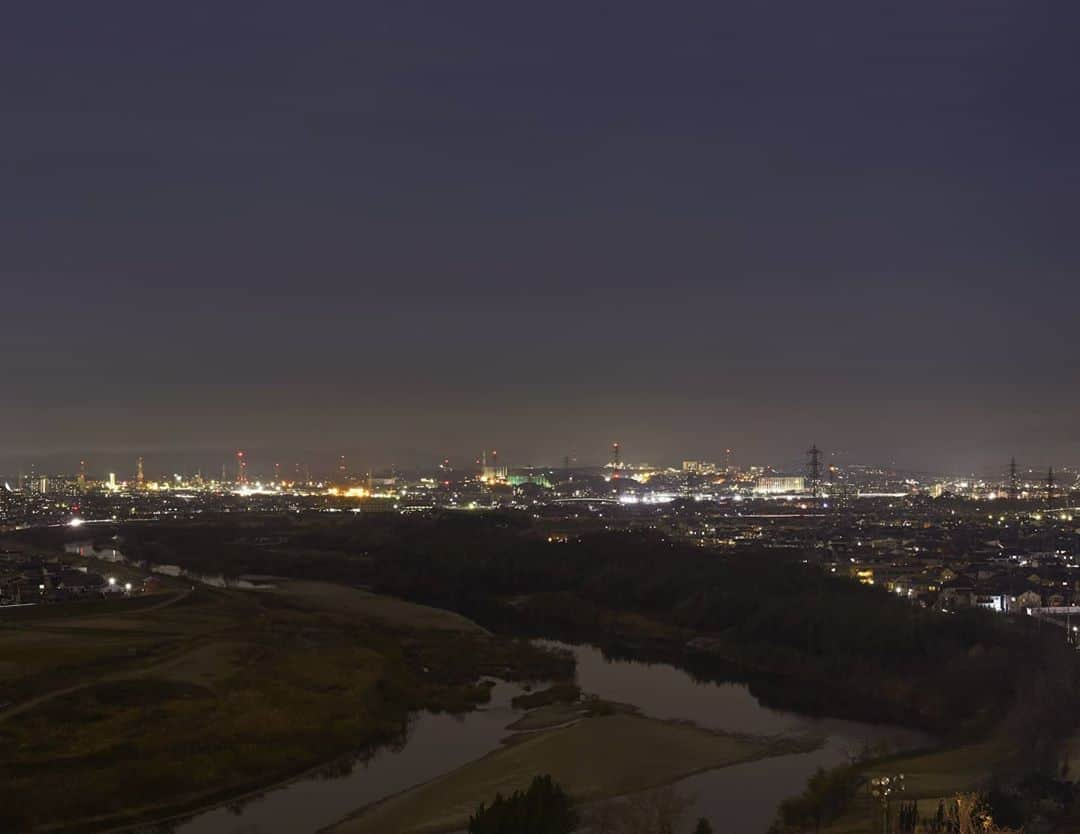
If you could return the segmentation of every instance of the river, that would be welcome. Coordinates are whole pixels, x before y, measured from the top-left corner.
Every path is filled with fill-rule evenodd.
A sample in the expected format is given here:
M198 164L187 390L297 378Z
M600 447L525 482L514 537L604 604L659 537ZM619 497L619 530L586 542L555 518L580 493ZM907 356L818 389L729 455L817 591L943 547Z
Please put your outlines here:
M709 729L765 735L806 733L826 739L824 745L813 752L774 757L697 774L677 783L680 790L693 800L692 817L708 817L715 830L739 834L763 834L774 819L780 801L803 791L810 775L819 767L829 768L845 763L868 744L886 744L895 750L923 747L934 743L927 734L898 727L832 719L821 719L763 707L744 684L700 682L683 670L667 664L648 664L627 660L607 661L599 650L589 646L575 646L578 682L584 691L609 699L635 704L644 714L659 718L688 720Z
M709 817L715 830L736 834L763 834L774 819L779 802L802 791L808 778L817 768L839 766L868 744L887 743L894 751L932 745L929 735L901 728L834 719L822 719L764 707L743 683L701 682L671 664L606 659L599 649L585 645L571 646L550 641L546 644L571 649L577 658L577 680L583 691L610 700L634 704L647 716L686 720L711 729L763 735L809 734L826 739L822 747L812 752L779 756L697 774L676 784L693 801L691 815ZM363 806L439 776L493 750L509 733L505 728L523 714L510 706L510 699L522 690L514 684L496 683L489 705L460 717L420 712L412 718L402 745L382 748L332 772L306 776L233 804L203 812L166 828L178 834L313 834ZM116 551L110 552L112 559L124 558Z
M569 646L578 658L577 679L583 689L607 699L637 704L647 716L688 720L713 729L755 734L812 733L826 738L824 746L810 753L780 756L702 773L681 781L677 786L693 800L692 817L704 816L713 821L715 829L736 834L763 834L773 819L780 801L801 791L814 769L839 765L868 742L888 742L896 749L923 746L932 741L924 734L900 728L829 719L817 719L762 707L743 684L696 683L688 673L669 665L605 660L600 650L589 646ZM217 808L175 825L175 834L312 834L360 807L451 770L496 748L509 731L504 728L522 714L508 705L518 686L498 683L488 707L459 717L421 713L411 723L403 748L379 750L366 761L358 761L349 773L335 778L306 777L264 793L235 808Z

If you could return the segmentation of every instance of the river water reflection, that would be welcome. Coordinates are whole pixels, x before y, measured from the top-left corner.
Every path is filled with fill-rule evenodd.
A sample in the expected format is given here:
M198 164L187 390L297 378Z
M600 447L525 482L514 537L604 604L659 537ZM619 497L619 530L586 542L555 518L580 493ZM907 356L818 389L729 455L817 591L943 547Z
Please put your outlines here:
M518 686L499 682L492 690L492 701L483 709L459 716L421 712L412 720L403 747L379 749L365 761L359 760L347 775L328 778L319 776L305 777L266 792L238 806L216 808L173 826L177 834L311 834L341 819L358 808L439 776L495 749L507 734L505 727L523 713L510 707L511 698L522 691Z
M709 728L754 734L809 733L826 738L824 747L810 753L781 756L698 774L678 783L694 800L693 815L713 819L715 829L736 834L763 834L772 821L779 801L801 791L816 767L838 765L868 742L888 741L895 749L927 745L931 740L923 734L896 728L828 719L816 719L762 707L743 684L698 683L687 673L670 665L606 660L598 649L588 646L568 646L578 657L578 682L587 693L638 705L645 714L661 718L689 720ZM264 793L235 808L217 808L175 825L176 834L312 834L360 807L445 773L496 748L507 733L506 726L522 714L508 703L519 687L498 683L488 708L458 717L420 713L411 724L405 745L399 749L381 749L366 761L359 761L349 774L333 778L306 777Z
M715 830L739 834L763 834L771 824L781 801L802 791L808 778L819 767L829 768L842 764L869 744L887 744L893 751L928 746L934 741L927 734L896 727L833 719L821 719L763 707L744 684L699 682L686 672L671 665L606 660L600 650L586 646L572 647L577 658L577 678L582 689L605 698L635 704L646 714L657 718L689 720L709 729L764 735L807 734L826 739L822 747L812 752L775 757L698 774L681 781L677 786L694 800L693 816L707 816Z

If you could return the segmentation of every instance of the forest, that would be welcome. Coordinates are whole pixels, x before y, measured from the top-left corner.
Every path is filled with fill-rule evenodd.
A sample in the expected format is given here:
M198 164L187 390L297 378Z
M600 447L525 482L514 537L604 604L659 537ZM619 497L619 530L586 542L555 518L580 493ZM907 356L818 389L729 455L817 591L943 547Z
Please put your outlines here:
M596 533L565 541L556 540L522 513L447 513L428 518L401 515L220 517L197 522L127 525L96 531L101 543L117 544L129 558L216 575L275 575L340 582L460 612L488 627L518 635L570 638L595 643L608 651L679 663L701 677L747 680L765 702L844 717L891 721L921 727L958 741L977 737L1004 720L1025 740L1020 766L1030 767L1047 758L1069 722L1067 706L1075 703L1080 664L1057 634L1039 630L1027 621L973 609L947 615L924 609L884 591L837 577L821 569L812 554L768 549L731 556L678 542L650 529Z

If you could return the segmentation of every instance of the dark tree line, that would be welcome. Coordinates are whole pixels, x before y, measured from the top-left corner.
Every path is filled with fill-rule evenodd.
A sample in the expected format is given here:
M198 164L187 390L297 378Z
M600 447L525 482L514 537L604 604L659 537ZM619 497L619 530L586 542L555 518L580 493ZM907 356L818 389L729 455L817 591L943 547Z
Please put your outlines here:
M549 542L526 515L514 513L452 514L423 518L390 515L328 520L326 515L211 518L204 522L121 526L120 546L128 556L214 574L275 574L358 585L465 613L492 627L653 650L704 674L724 665L759 675L756 692L782 705L857 717L904 722L955 735L978 733L1007 715L1033 744L1025 746L1027 756L1046 759L1062 726L1050 713L1068 717L1077 687L1077 658L1053 632L1040 632L986 611L967 611L946 616L917 608L889 593L828 575L803 554L777 550L726 556L670 541L654 531L599 533L565 543ZM692 638L704 636L710 639L710 653L690 655L683 649Z

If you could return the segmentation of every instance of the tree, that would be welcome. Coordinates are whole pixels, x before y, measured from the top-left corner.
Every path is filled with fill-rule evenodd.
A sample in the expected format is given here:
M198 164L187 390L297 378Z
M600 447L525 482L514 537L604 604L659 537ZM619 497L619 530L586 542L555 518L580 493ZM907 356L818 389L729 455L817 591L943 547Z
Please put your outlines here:
M990 814L985 799L975 794L957 794L954 800L956 804L959 827L959 834L1019 834L1014 830L996 826Z
M526 791L517 790L507 798L498 793L490 806L481 803L476 812L470 817L468 830L469 834L570 834L578 826L578 816L572 800L565 790L548 775L536 776Z
M709 821L705 818L699 818L699 819L694 829L693 834L713 834L713 830Z
M772 828L774 832L797 831L817 831L842 815L856 794L861 779L858 767L850 765L828 770L820 768L811 776L803 793L785 800L779 806L778 819Z

